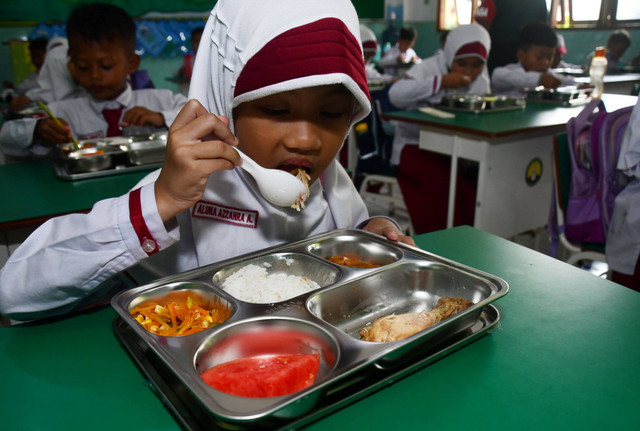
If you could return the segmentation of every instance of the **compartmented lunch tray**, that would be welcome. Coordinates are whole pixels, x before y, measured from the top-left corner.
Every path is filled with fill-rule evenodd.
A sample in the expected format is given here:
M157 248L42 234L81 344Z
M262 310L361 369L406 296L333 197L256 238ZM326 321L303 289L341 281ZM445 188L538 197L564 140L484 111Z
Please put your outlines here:
M167 131L138 136L101 138L81 141L79 149L75 149L71 143L60 146L53 159L54 169L57 177L64 180L76 180L121 174L123 173L154 169L162 166L165 154L167 137Z
M526 90L526 99L530 102L536 102L554 104L562 106L576 106L588 103L591 99L590 97L593 90L592 88L579 89L574 86L569 87L560 87L556 89L547 89L543 87L538 87Z
M412 367L428 356L438 356L450 350L459 341L484 333L499 318L488 305L508 292L508 284L502 279L411 246L391 242L379 236L360 230L336 230L307 239L269 248L157 280L149 284L121 292L112 299L111 304L127 327L128 349L144 348L179 384L178 398L193 398L209 421L237 428L278 427L327 409L326 400L336 398L332 405L353 394L345 388L354 387L353 392L366 394L378 379L367 377L370 369L389 376ZM288 395L260 398L234 396L210 387L199 375L212 367L236 359L263 357L284 354L317 354L320 362L313 385ZM159 303L168 296L185 294L227 307L230 317L219 325L185 336L162 336L148 331L132 317L130 311L140 305ZM459 298L472 302L471 306L413 335L396 341L374 342L361 339L360 330L381 317L432 310L440 298ZM230 294L226 282L246 272L249 266L263 268L271 275L283 274L312 280L319 285L317 289L275 302L261 301L253 297L242 300ZM355 268L338 265L327 258L341 256L380 265L372 268ZM141 366L145 368L149 361L140 359ZM257 288L265 288L261 280Z
M493 305L487 305L483 310L481 316L473 326L434 345L420 352L420 356L412 357L398 367L389 370L372 365L355 374L349 381L349 385L326 394L309 412L289 421L284 420L281 424L268 423L269 428L283 427L293 429L309 424L363 398L460 349L496 329L500 318L499 312ZM182 383L134 332L124 320L118 316L112 321L116 336L146 379L152 389L184 430L191 431L226 429L238 429L236 424L230 424L210 413L190 392ZM246 424L248 428L266 428L258 421Z
M447 111L472 113L476 114L502 112L506 111L523 110L526 108L526 102L524 98L520 98L507 96L490 96L467 94L449 94L444 96L439 104L434 107Z

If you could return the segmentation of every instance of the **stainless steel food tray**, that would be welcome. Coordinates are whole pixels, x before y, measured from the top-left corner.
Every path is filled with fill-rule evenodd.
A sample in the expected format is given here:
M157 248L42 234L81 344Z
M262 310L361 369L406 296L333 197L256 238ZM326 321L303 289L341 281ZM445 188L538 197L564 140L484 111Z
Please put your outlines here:
M121 293L111 299L113 307L143 345L147 347L213 418L236 427L277 426L309 414L323 399L341 388L357 384L351 377L369 367L387 371L404 369L412 358L421 358L424 353L476 325L485 307L508 292L508 285L504 280L416 248L390 242L379 236L357 230L337 230L311 238L270 248L168 277ZM315 383L309 388L287 396L264 398L236 397L213 389L200 378L200 373L217 364L241 357L289 353L308 353L321 352L321 364ZM129 310L143 301L181 290L192 291L210 299L228 304L234 312L224 324L185 337L163 337L148 332L130 316ZM230 295L220 287L227 277L248 264L263 265L270 271L309 277L320 285L319 289L281 302L266 304L244 302ZM474 303L471 307L406 339L385 343L362 341L357 331L379 317L434 308L439 297L461 297ZM325 258L335 255L345 255L383 264L380 268L358 269L337 266ZM272 336L279 337L280 343L262 342ZM286 350L273 351L273 343Z
M81 141L80 145L84 147L76 150L71 143L60 146L53 159L54 169L58 177L65 180L75 180L115 175L123 173L154 169L162 166L166 149L167 131L140 136L103 138Z
M474 325L420 352L420 356L411 358L396 369L386 370L372 365L361 370L351 377L352 384L337 389L321 399L309 412L282 424L287 429L296 429L328 415L393 383L490 333L499 325L500 313L493 305L487 305ZM206 409L198 399L194 397L188 389L149 348L119 315L113 322L114 331L120 341L149 383L151 388L155 392L179 423L183 429L191 431L223 429L227 429L238 424L229 424ZM250 425L257 429L261 424L257 422Z
M593 90L592 88L579 89L573 85L569 87L560 87L556 89L547 89L543 87L538 87L526 90L526 97L528 102L537 102L554 104L564 106L575 106L585 104L591 100L590 96Z
M491 96L467 94L450 94L443 96L441 102L436 107L447 111L473 113L475 114L500 112L518 110L524 110L526 106L526 102L524 98L511 97L507 96Z

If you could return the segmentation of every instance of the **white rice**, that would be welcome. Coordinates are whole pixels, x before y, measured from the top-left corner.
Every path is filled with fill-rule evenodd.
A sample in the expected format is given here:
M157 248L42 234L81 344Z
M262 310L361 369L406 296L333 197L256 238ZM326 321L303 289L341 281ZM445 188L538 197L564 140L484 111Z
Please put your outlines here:
M292 275L282 272L277 272L269 274L265 267L252 264L248 264L228 277L223 281L222 288L230 294L239 299L247 302L256 303L273 303L283 301L311 291L320 288L317 283L305 277Z

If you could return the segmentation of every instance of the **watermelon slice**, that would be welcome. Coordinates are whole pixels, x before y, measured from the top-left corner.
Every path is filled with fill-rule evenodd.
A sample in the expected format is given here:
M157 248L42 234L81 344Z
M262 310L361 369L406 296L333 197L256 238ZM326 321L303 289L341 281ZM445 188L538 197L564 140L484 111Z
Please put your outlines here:
M314 354L296 354L249 358L242 358L214 366L201 374L201 378L209 385L215 389L233 395L252 398L281 396L297 392L310 386L314 383L320 364L320 356L318 352Z

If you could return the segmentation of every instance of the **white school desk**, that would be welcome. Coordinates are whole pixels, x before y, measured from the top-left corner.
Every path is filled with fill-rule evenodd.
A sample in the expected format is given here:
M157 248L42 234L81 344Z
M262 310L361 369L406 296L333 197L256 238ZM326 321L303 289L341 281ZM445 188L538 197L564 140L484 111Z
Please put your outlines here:
M528 102L524 110L477 114L456 112L454 119L443 119L425 114L417 110L387 112L381 116L388 120L405 121L421 125L419 145L421 149L451 156L451 162L447 222L447 228L453 225L458 158L476 161L479 165L474 227L505 238L510 238L521 233L535 230L546 225L550 206L553 176L552 148L554 135L566 130L566 123L582 110L583 106L564 107L542 102ZM602 97L608 111L635 104L638 97L606 94Z

